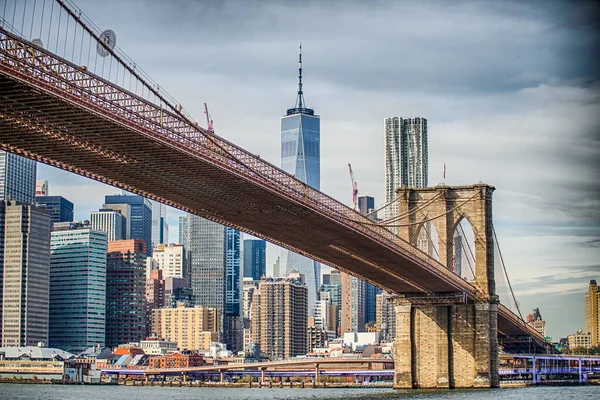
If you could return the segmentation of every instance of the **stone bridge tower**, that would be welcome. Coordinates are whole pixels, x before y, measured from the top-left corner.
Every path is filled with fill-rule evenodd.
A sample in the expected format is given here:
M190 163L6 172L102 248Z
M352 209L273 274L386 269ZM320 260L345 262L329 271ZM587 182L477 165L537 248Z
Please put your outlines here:
M479 297L465 302L454 302L443 300L445 296L434 296L429 298L399 297L396 306L395 378L394 387L399 388L443 388L498 387L497 298L495 291L494 268L494 250L492 216L492 194L495 187L485 184L477 184L472 186L417 188L400 188L396 190L398 201L398 233L401 238L416 246L420 230L427 229L428 222L434 226L439 236L439 262L451 270L454 251L453 235L458 225L465 217L473 228L475 246L474 286L479 290Z

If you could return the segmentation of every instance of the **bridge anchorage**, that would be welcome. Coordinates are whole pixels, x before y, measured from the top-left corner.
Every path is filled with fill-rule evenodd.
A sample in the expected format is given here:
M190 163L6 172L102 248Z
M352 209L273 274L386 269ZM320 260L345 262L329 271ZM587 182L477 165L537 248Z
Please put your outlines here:
M462 218L467 219L473 228L475 240L475 253L474 284L478 291L477 296L469 299L462 293L447 293L399 296L396 301L395 379L394 388L448 388L499 387L498 366L498 340L497 329L499 300L495 293L494 266L494 250L492 216L492 195L494 187L484 184L456 187L440 186L432 188L401 188L397 190L398 206L398 235L415 246L421 229L427 229L428 222L434 226L439 236L439 261L448 268L452 268L454 233Z

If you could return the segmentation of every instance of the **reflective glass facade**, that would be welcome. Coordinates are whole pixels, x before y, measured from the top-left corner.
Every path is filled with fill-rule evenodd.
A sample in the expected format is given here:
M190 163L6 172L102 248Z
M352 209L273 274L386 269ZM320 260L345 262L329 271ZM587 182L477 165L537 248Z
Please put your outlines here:
M72 202L68 200L61 196L36 196L36 202L38 207L43 208L51 212L52 223L65 222L72 222L74 215L74 206Z
M36 162L4 151L0 151L0 200L15 200L22 203L35 205L36 181L36 176L37 166Z
M290 109L287 115L281 118L281 168L287 172L293 174L298 179L306 183L315 189L320 190L320 117L313 114L312 109ZM320 282L320 264L308 258L286 250L281 250L281 262L284 273L288 274L295 269L305 276L305 280L308 291L308 307L309 313L313 314Z
M77 229L51 232L50 286L50 299L49 338L50 346L76 353L96 345L105 346L105 338L106 267L107 263L107 236L105 232L89 229Z
M130 239L140 239L145 241L147 254L151 256L152 250L152 206L149 200L141 196L133 195L107 195L105 198L105 205L124 204L128 204L131 208L129 226L130 231L127 237Z

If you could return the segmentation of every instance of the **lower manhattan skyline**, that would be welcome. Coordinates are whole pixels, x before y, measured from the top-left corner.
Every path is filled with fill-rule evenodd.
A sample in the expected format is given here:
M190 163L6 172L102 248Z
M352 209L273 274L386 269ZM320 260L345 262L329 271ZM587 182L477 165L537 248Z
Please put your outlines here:
M597 41L591 2L572 8L565 2L551 2L540 8L537 4L461 2L455 7L445 3L349 3L338 9L335 2L325 5L309 1L305 8L278 2L225 2L219 5L187 2L173 8L159 2L141 9L136 3L109 1L100 5L87 0L77 3L99 26L113 29L119 36L119 45L190 112L197 121L203 122L203 101L209 104L217 134L279 166L280 152L279 119L289 106L296 84L297 46L302 41L305 67L307 102L321 114L321 190L350 206L351 188L346 165L351 161L361 194L375 197L376 207L384 202L383 119L388 116L424 116L429 124L429 184L465 185L481 181L495 186L494 221L507 270L523 315L539 307L548 323L548 333L555 341L584 327L583 300L589 280L597 278L600 243L600 189L595 175L599 168L600 138ZM38 178L50 181L50 194L62 196L75 203L75 220L89 219L89 212L100 209L104 196L120 190L39 164ZM183 212L168 210L171 243L177 236L177 219ZM267 275L278 253L270 244L267 250ZM393 15L410 15L407 23L396 26ZM131 12L141 17L132 21L127 17ZM270 22L273 15L278 16L276 25Z

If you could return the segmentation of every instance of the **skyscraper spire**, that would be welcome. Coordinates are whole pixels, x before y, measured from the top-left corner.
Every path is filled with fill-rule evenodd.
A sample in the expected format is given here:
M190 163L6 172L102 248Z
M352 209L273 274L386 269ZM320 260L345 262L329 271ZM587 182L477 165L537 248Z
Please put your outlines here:
M287 115L299 114L303 114L314 115L314 110L307 108L306 109L306 105L303 94L302 71L302 44L300 43L299 47L299 51L298 86L297 99L294 108L287 109Z
M302 83L302 45L300 42L299 49L299 77L298 88L297 99L295 107L298 109L303 109L305 104L303 96Z

